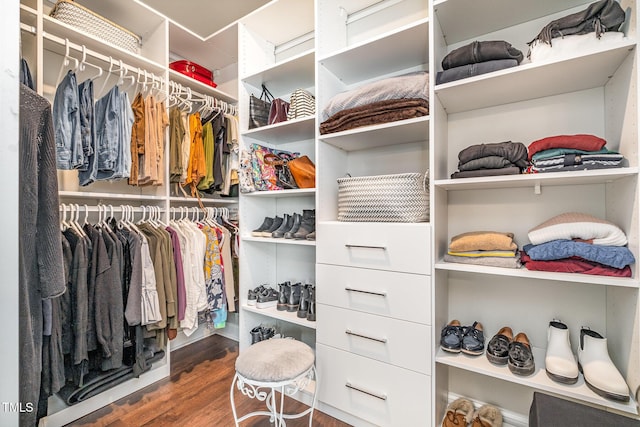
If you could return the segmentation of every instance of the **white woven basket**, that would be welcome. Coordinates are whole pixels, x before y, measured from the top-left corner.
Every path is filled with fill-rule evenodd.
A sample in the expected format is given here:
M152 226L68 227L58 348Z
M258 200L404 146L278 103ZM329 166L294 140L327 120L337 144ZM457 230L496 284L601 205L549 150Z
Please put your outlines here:
M50 16L74 27L112 44L132 52L138 53L141 42L140 37L79 4L76 3L71 0L58 0L51 12Z
M425 222L429 221L429 204L428 177L428 173L410 173L356 177L346 177L338 179L338 220L349 222Z

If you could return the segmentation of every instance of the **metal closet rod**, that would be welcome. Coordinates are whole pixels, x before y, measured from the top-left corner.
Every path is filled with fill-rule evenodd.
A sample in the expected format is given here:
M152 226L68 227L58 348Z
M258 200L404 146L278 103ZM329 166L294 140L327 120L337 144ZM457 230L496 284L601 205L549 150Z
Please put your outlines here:
M68 46L81 53L85 52L89 55L108 64L117 63L115 64L120 65L120 60L102 54L92 50L83 45L79 45L64 38L59 37L43 31L43 38L54 42L63 46ZM137 73L145 71L144 69L127 64L122 61L122 67L132 73ZM164 77L158 76L152 73L151 72L152 77L159 79L162 82L164 82Z
M222 110L232 115L237 115L237 106L229 104L228 102L221 100L211 95L201 93L192 89L189 87L175 81L171 80L169 82L169 97L175 97L191 106L191 102L205 103L207 99L215 101L211 103L214 109ZM200 99L193 99L194 95Z
M107 212L122 212L124 211L141 213L142 212L156 211L163 212L166 210L162 207L149 205L149 206L114 205L108 204L89 205L85 204L69 203L61 203L59 206L60 211L66 210L70 212L104 212L106 208Z

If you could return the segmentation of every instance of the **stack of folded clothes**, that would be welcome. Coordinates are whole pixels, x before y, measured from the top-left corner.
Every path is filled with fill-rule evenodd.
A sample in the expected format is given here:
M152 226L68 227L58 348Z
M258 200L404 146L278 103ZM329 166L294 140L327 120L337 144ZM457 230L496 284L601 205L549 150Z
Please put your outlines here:
M365 126L424 116L429 115L429 88L428 84L429 76L428 72L414 72L373 82L355 89L339 93L330 99L322 112L323 121L320 125L320 133L324 134L338 132Z
M436 84L441 84L474 76L517 66L523 59L523 53L505 41L476 41L452 51L446 55L442 62L443 71L438 72L436 76Z
M528 56L532 63L563 59L571 56L584 55L602 48L606 45L622 41L625 33L618 31L625 20L625 12L616 0L598 0L588 6L585 10L562 17L551 22L542 29L535 39L528 43L529 47Z
M509 268L521 268L520 256L517 245L513 240L514 234L509 232L483 231L476 231L460 234L453 237L450 243L448 252L444 257L444 261L449 262Z
M617 152L607 149L605 140L597 136L586 134L579 134L575 135L561 135L548 137L532 142L527 149L531 166L527 169L527 173L554 172L599 169L625 167L626 163L624 156Z
M473 145L466 148L459 152L459 156L458 171L452 174L450 178L462 178L486 176L520 174L522 169L526 168L529 164L527 158L527 148L523 143L509 141L505 142Z
M626 247L627 238L624 232L617 226L610 222L587 214L570 212L556 216L530 230L528 236L531 243L524 246L521 252L521 259L527 269L531 270L576 273L621 277L631 277L630 264L635 262L634 254Z

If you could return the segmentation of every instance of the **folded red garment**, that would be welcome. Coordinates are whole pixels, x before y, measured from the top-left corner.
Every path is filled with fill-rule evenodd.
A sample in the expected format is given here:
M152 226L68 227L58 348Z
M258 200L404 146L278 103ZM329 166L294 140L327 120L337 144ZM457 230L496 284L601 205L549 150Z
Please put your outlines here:
M607 266L599 263L588 261L578 257L574 257L557 260L544 261L532 260L524 251L520 251L521 261L528 270L537 271L563 272L618 277L632 277L631 269L628 265L621 269Z
M533 155L538 152L555 148L562 148L575 149L589 151L596 151L602 149L606 144L606 140L603 139L594 135L586 134L578 134L574 135L560 135L543 138L532 142L528 147L528 159L531 160Z

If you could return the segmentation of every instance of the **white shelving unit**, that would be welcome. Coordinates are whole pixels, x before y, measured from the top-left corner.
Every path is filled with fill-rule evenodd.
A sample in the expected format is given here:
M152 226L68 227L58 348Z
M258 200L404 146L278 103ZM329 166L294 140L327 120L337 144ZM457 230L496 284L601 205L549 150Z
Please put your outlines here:
M289 101L291 93L297 89L304 89L315 94L315 69L314 2L310 0L280 0L268 4L241 20L239 24L239 83L240 127L243 148L248 150L254 144L307 155L315 163L316 159L314 133L316 126L315 116L299 118L248 130L250 95L260 96L263 83L275 97ZM265 217L282 216L314 209L316 205L316 188L242 193L240 197L241 258L240 287L240 333L239 340L241 352L251 344L250 330L261 324L275 325L279 331L315 347L315 323L298 317L295 312L278 311L274 309L260 309L247 305L248 291L260 285L266 285L278 290L278 284L286 281L308 283L315 283L315 241L253 237L250 232L261 225Z
M527 60L528 43L552 20L586 9L590 1L527 1L514 10L504 1L437 0L432 3L430 34L430 59L434 78L448 52L477 40L505 40L523 52L526 60L516 67L432 87L431 184L434 270L434 332L439 332L451 319L459 319L465 326L479 320L484 326L485 343L504 325L526 333L533 347L536 373L529 377L514 376L506 367L491 366L484 355L476 358L446 354L439 349L440 333L434 333L434 426L443 418L447 403L459 396L494 404L517 419L526 420L534 391L542 391L638 419L637 405L632 395L627 405L600 397L585 385L582 375L576 385L565 385L550 381L544 370L548 324L554 317L569 325L573 350L577 353L580 327L587 326L607 337L610 356L627 381L633 394L640 383L640 340L628 334L638 328L638 271L633 265L633 278L622 278L465 265L443 262L451 237L467 231L490 230L513 232L519 248L528 243L528 230L562 212L583 212L614 222L627 233L629 249L638 257L639 244L638 199L638 146L637 1L620 1L627 14L626 37L617 43L603 44L587 54L573 53L562 59L533 63ZM595 134L607 140L607 148L621 152L628 161L628 168L458 179L449 179L457 169L459 151L473 144L514 141L528 145L539 138L563 134Z
M432 120L427 116L328 134L316 132L319 168L317 199L318 238L317 243L318 310L316 361L320 377L319 398L325 411L353 425L433 425L431 405L432 387L431 345L428 337L432 337L431 280L431 225L427 223L362 223L337 221L338 189L336 179L346 175L361 176L427 171L429 163L429 137ZM416 71L430 71L429 35L431 22L426 1L347 1L329 0L317 3L317 93L318 117L323 120L322 109L334 95L357 88L367 83Z

